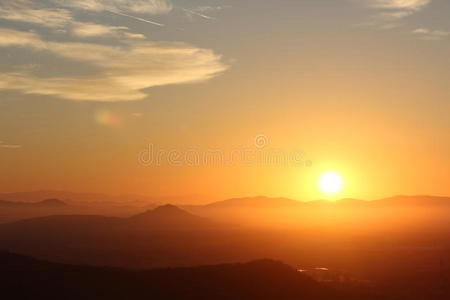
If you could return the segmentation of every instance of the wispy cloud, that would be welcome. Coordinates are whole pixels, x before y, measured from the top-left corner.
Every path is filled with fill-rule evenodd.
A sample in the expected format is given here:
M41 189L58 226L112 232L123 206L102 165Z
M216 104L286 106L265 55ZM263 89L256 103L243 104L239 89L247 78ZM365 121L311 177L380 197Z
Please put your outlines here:
M140 14L140 15L147 14L156 15L169 13L174 8L170 0L53 0L58 2L62 5L78 9L99 12L107 12L134 19L134 20L147 23L158 26L165 26L162 23L139 16L131 15L129 13Z
M209 6L203 5L205 6L200 6L192 8L176 7L177 8L181 10L185 13L189 20L193 21L196 17L208 20L215 20L218 18L214 16L213 15L227 8L229 8L232 6Z
M0 141L0 149L17 149L22 148L22 145L14 144L7 144L2 141Z
M68 22L72 21L72 16L69 10L57 8L36 8L31 1L25 0L17 0L15 1L4 1L0 2L0 18L7 20L21 22L36 24L47 27L60 27L65 26Z
M371 7L376 8L388 9L401 10L408 10L417 11L421 9L425 6L429 4L433 0L366 0L367 4Z
M209 16L204 13L195 10L185 9L187 8L182 8L183 11L187 13L191 18L193 14L194 15L195 15L205 19L212 20L216 18Z
M54 28L58 35L57 41L53 39L44 39L35 31L23 31L0 28L0 47L19 47L30 50L30 54L38 52L45 52L72 61L82 62L93 67L86 75L58 75L54 77L44 76L34 68L23 68L16 66L14 71L0 73L0 89L18 90L26 94L52 95L62 98L74 100L113 101L138 100L147 97L145 89L156 86L187 83L207 80L225 71L228 67L222 60L220 55L215 54L212 50L199 48L185 43L148 41L143 34L130 32L127 26L114 26L77 20L78 15L70 10L77 9L100 13L111 13L158 26L165 25L142 17L137 17L129 13L154 15L168 13L173 9L170 0L44 0L40 2L25 0L5 0L0 3L0 18L42 26ZM58 4L58 10L44 7L50 3ZM98 37L109 37L108 43L103 43ZM67 33L64 39L60 39L61 33ZM45 64L38 68L44 70Z
M170 0L53 0L60 5L74 8L92 11L115 11L130 12L142 14L153 14L153 15L170 13L169 12L174 8Z
M424 8L432 2L432 0L361 0L365 6L372 9L377 12L373 17L371 24L378 26L382 28L392 28L398 26L398 22L402 19L412 15L418 12Z
M450 31L442 30L433 30L426 28L418 28L411 33L415 34L419 39L428 40L441 40L447 37L450 37Z
M79 77L62 77L44 78L38 77L29 72L23 71L0 73L0 89L14 89L29 94L54 95L63 98L75 100L118 101L144 99L147 95L144 89L156 86L194 82L206 80L219 74L227 69L227 65L221 62L221 57L210 50L198 48L184 43L164 43L135 40L128 40L123 42L122 46L112 46L88 43L76 43L45 41L38 34L6 29L0 29L0 47L25 47L33 50L44 51L72 60L89 63L98 67L100 71L94 74Z
M144 39L145 35L128 32L128 27L122 26L110 26L92 23L82 22L72 22L72 33L76 36L86 38L104 36L110 36L118 38L129 38Z
M165 25L141 16L145 15L149 15L167 14L174 8L169 0L102 0L49 0L39 3L28 0L5 0L0 2L0 19L29 23L47 27L56 28L63 27L73 21L73 16L70 10L82 10L100 13L101 12L109 12L139 21L159 26ZM139 14L140 16L129 15L130 13Z

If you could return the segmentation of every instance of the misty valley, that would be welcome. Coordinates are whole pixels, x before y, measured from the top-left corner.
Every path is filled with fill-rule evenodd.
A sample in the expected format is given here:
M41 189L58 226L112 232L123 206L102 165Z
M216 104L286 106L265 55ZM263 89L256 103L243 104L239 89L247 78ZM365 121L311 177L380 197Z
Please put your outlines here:
M12 221L5 218L0 225L0 248L3 256L14 255L19 262L33 259L34 263L45 264L56 277L58 268L78 268L79 272L98 271L107 266L131 280L140 269L167 270L154 272L181 272L185 275L194 271L196 266L210 266L219 270L223 264L242 267L259 265L258 260L268 259L282 263L293 277L299 276L299 282L307 279L328 289L330 297L355 297L361 299L443 299L449 294L450 224L450 198L411 196L399 196L391 198L369 201L346 199L330 202L325 201L301 202L285 198L272 198L262 197L229 199L204 205L158 205L140 212L142 203L130 210L127 215L118 216L113 203L100 207L95 203L81 205L75 200L52 200L29 202L2 201L2 215L7 215L9 210L14 212L17 220ZM239 283L246 288L272 274L270 267L265 274L256 273ZM172 284L181 291L186 288L185 283L177 281ZM229 299L233 295L219 292L217 299ZM292 282L286 281L286 287L281 282L278 288L290 290ZM279 299L276 295L266 295L260 298ZM8 277L9 272L5 269L2 276ZM105 214L98 214L102 208ZM38 216L30 218L33 212Z

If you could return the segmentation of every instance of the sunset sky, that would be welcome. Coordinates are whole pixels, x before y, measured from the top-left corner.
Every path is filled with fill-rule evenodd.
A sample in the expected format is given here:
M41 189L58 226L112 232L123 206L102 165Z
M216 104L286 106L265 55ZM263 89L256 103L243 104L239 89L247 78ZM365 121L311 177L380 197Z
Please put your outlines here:
M343 190L331 197L373 199L400 194L450 195L449 177L450 173L450 0L204 0L1 0L0 6L0 192L43 190L60 190L116 194L181 195L201 194L219 198L258 195L291 197L300 200L330 198L318 188L319 176L325 172L336 172L343 177ZM284 162L263 159L275 153L286 158ZM201 158L219 152L223 160ZM148 157L150 149L154 152L153 162Z

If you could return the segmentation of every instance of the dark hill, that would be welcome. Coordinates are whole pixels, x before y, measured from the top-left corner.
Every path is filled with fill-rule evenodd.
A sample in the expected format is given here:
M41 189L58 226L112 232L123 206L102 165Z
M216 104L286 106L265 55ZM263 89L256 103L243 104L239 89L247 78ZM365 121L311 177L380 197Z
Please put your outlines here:
M348 295L333 290L316 282L282 263L270 260L262 260L241 264L228 264L211 266L134 271L114 268L105 268L51 263L5 252L0 253L0 279L2 283L2 296L6 299L306 299L349 299Z

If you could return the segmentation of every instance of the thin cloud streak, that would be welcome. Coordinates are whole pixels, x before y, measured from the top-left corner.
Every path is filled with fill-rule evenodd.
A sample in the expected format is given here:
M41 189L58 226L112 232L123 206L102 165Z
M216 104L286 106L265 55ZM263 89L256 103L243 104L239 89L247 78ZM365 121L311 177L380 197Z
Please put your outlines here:
M430 4L431 4L432 0L361 0L364 5L369 8L377 11L376 15L372 16L373 21L368 24L375 26L385 29L393 28L399 26L399 20L403 19L417 13Z
M419 28L411 32L414 34L420 39L425 40L433 40L438 41L436 40L441 40L447 37L450 37L450 31L442 30L433 30L426 28Z
M73 35L81 38L102 37L107 36L116 38L120 39L122 38L145 39L145 35L134 33L128 32L129 28L125 26L111 26L92 23L82 22L73 22L71 31Z
M126 14L122 12L107 10L106 11L108 12L117 15L126 17L139 21L147 23L158 26L162 27L166 26L164 24L153 21L146 19L130 15Z
M191 14L199 16L205 19L211 20L215 20L216 18L200 13L195 11L184 8L181 8L183 11L188 13Z
M368 0L366 1L369 6L374 8L389 9L412 10L416 11L421 9L432 2L432 0Z
M122 11L144 14L150 14L154 15L165 14L169 13L173 8L173 6L170 0L134 0L130 1L118 0L54 0L52 1L61 6L74 8L83 10L99 12L104 11Z
M22 145L14 144L6 144L2 141L0 141L0 149L17 149L22 148Z

